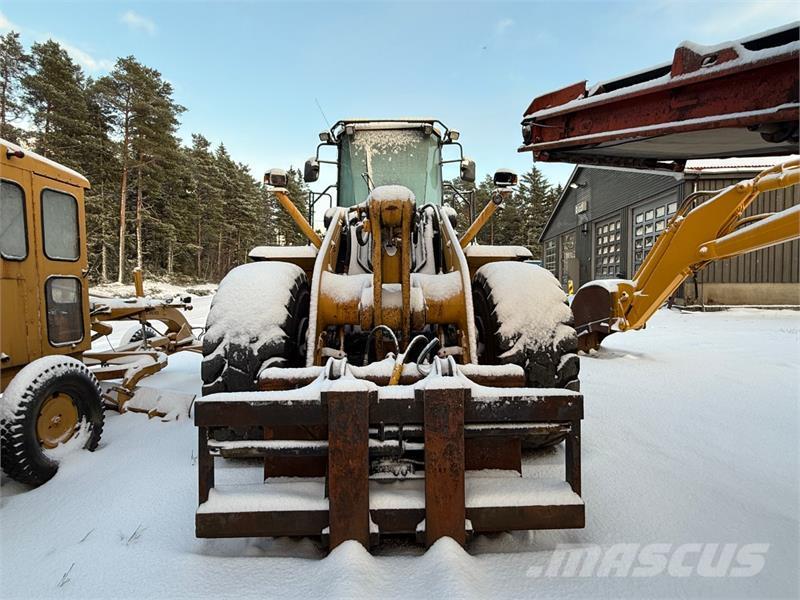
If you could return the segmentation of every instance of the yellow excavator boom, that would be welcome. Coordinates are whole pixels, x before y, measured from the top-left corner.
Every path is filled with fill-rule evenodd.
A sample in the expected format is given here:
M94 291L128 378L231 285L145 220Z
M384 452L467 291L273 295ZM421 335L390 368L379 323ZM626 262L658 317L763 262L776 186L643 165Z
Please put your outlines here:
M688 196L656 242L632 280L595 281L585 284L575 296L572 306L581 350L597 349L604 337L614 332L641 328L662 304L688 276L700 270L712 261L739 255L800 237L800 205L776 213L742 218L743 213L762 192L789 187L800 183L800 159L795 158L764 170L755 177L724 189L702 204L695 206L698 194Z

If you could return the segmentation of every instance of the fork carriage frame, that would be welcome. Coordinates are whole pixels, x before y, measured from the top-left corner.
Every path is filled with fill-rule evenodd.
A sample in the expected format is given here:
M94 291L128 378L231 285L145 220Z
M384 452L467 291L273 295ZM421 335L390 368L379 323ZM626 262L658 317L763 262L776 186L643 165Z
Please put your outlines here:
M580 438L583 401L581 393L563 390L520 388L483 388L462 377L462 386L453 386L454 377L429 377L427 387L393 386L378 388L350 377L351 387L333 385L320 393L319 388L251 393L244 397L233 394L212 395L196 400L194 418L199 430L198 457L200 507L196 515L196 535L205 538L268 536L321 536L333 547L351 538L368 547L382 534L414 534L428 546L445 535L464 545L468 533L535 529L582 528L585 520L581 491ZM264 510L214 510L209 501L215 489L215 457L259 457L266 462L265 478L289 473L323 476L327 501L312 509L281 505ZM373 495L380 494L384 483L370 477L370 452L377 445L369 430L383 429L389 424L420 433L424 442L424 480L417 491L420 496L414 506L390 506L370 501ZM569 501L536 499L535 480L522 477L521 444L525 434L538 429L562 431L565 435L564 486ZM497 493L504 480L494 478L489 501L481 500L473 479L482 468L519 471L519 478L504 479L515 488L530 482L530 492L513 492L511 502L497 501ZM246 428L264 431L262 438L232 442L216 442L209 434L216 427ZM292 440L292 434L303 430L321 433L318 440Z

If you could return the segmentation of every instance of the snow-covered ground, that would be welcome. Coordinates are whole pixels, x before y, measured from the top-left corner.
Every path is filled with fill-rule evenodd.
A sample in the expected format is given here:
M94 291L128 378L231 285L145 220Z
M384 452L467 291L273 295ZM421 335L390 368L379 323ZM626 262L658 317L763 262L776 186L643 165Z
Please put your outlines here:
M183 296L187 293L203 297L214 293L219 285L215 283L199 283L187 286L179 285L173 282L150 279L144 279L143 283L145 294L150 297L161 299L171 299L177 296ZM90 294L105 297L129 297L135 294L134 284L122 284L113 282L91 286Z
M428 550L395 542L370 553L351 541L326 556L313 541L280 539L198 540L193 536L196 504L196 432L190 420L163 423L140 414L107 414L102 446L94 453L72 453L53 480L33 491L4 479L0 504L0 598L255 597L591 597L798 596L798 399L800 395L800 312L741 310L705 314L660 310L645 331L611 336L598 354L581 360L586 412L583 428L583 491L587 515L586 529L477 536L464 550L446 538ZM560 542L599 545L664 543L674 548L683 543L768 544L763 570L755 577L656 576L535 577L531 567L546 565ZM168 369L146 381L147 385L199 392L199 357L188 353L172 356ZM190 321L201 325L210 298L198 298Z

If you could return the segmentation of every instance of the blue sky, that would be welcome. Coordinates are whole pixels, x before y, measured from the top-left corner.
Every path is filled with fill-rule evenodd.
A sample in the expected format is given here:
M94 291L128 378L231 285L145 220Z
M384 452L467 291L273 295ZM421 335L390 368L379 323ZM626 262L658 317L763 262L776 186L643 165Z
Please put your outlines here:
M179 134L185 140L198 131L216 143L224 141L234 158L249 165L258 178L266 168L301 164L314 150L318 132L327 128L317 101L331 123L343 117L434 116L461 132L466 154L476 160L479 176L503 166L525 172L531 165L531 154L518 154L521 115L534 96L585 79L595 82L670 60L675 47L684 39L711 44L754 33L800 18L800 3L777 0L725 1L647 0L610 2L371 2L341 3L230 1L77 2L70 1L4 0L0 13L0 30L17 29L26 44L51 37L60 41L91 76L105 73L117 57L131 54L160 72L174 85L176 100L187 107ZM539 164L551 180L565 182L572 166ZM323 166L322 184L332 181L333 167ZM446 176L457 176L456 166Z

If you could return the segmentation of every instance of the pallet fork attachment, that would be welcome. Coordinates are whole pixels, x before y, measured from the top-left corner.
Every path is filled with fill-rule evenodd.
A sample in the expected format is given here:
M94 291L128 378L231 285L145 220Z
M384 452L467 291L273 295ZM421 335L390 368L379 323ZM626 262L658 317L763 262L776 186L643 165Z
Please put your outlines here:
M584 527L584 512L580 474L580 422L584 412L580 393L563 390L516 388L489 388L474 384L459 371L452 359L436 359L430 375L413 385L379 387L366 380L355 378L345 365L339 379L328 379L327 374L340 372L333 357L316 381L299 389L238 394L228 393L210 395L195 401L195 422L199 429L199 506L196 516L196 535L209 538L252 536L320 536L332 548L351 538L368 547L385 534L414 534L428 546L446 535L463 544L471 532ZM241 485L215 484L214 460L218 458L262 457L272 465L316 457L318 465L313 477L274 477L268 471L263 482ZM566 433L564 478L532 476L521 464L521 440L528 431L541 427L560 427ZM422 455L423 473L377 470L374 465L390 463L400 450L416 449ZM215 441L213 431L219 427L251 427L255 424L270 432L265 439ZM292 434L316 429L324 431L320 440ZM507 453L516 453L511 471ZM277 440L274 433L282 430L289 433Z

